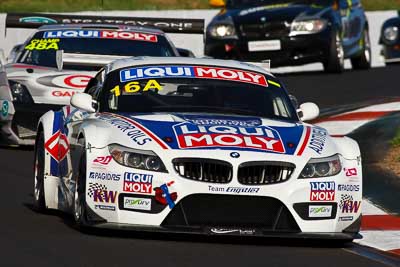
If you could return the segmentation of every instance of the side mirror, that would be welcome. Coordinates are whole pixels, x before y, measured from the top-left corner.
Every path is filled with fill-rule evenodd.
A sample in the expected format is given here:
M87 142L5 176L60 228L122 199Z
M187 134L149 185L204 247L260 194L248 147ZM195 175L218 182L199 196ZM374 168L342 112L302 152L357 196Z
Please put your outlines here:
M213 7L217 7L220 8L225 6L225 1L223 0L209 0L209 5Z
M189 57L194 58L195 56L193 52L191 50L182 48L177 48L177 50L179 54L179 56L184 57Z
M71 97L70 104L74 107L80 109L89 113L93 113L96 111L93 107L92 104L93 100L91 95L84 93L76 93Z
M307 102L300 105L300 108L297 110L300 118L303 121L309 121L315 119L319 116L319 112L320 112L319 108L316 104L311 102Z

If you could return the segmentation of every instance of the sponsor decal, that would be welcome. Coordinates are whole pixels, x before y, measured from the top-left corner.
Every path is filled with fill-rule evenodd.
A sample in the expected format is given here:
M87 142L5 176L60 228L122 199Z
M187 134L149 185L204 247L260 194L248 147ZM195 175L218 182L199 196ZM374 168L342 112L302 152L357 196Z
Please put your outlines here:
M111 162L112 158L112 156L110 155L108 156L100 156L93 160L93 163L96 164L107 165Z
M97 183L91 183L90 181L88 189L88 196L93 199L94 202L106 203L110 203L111 204L116 202L118 192L116 191L109 191L105 185Z
M51 92L51 95L55 97L71 97L77 92L71 91L55 90Z
M124 94L133 94L139 92L147 92L148 90L152 90L156 89L159 91L163 90L162 89L161 85L155 80L152 79L147 81L146 85L142 88L142 87L140 83L136 81L130 82L124 85L123 90ZM110 90L111 93L114 93L115 96L120 96L121 94L120 86L116 85L113 89Z
M249 127L255 127L261 125L261 121L258 119L241 120L227 119L206 118L190 117L192 116L186 115L182 117L188 121L196 125L217 126L219 125L224 126L228 126Z
M332 213L332 206L314 206L310 205L309 208L309 217L312 218L322 218L331 217Z
M345 216L337 218L340 220L338 221L352 221L353 220L353 216Z
M58 162L62 161L66 156L69 150L69 143L67 138L65 134L61 133L61 131L59 130L51 136L46 142L44 146L46 151L50 154L52 158L56 160Z
M103 205L95 205L95 209L106 210L111 211L115 211L116 209L116 207L115 206Z
M174 183L174 181L173 181L166 183L161 185L161 186L154 189L155 193L155 200L161 204L164 205L168 205L171 210L175 205L175 201L177 200L177 196L178 197L176 192L170 192L169 189Z
M341 198L339 206L343 214L344 213L357 213L359 210L361 205L361 201L356 201L354 200L352 195L345 194L341 196Z
M264 10L280 8L284 8L289 6L289 4L274 4L276 5L271 5L255 7L247 9L240 11L239 16L243 16L254 13L259 12ZM265 20L264 18L263 23Z
M335 197L335 182L310 182L311 189L310 196L310 201L334 201Z
M119 181L121 177L121 175L120 174L110 173L94 172L90 172L89 177L90 179L105 180L111 181L109 180L118 181Z
M124 208L128 209L145 210L150 211L151 209L151 199L147 198L142 198L128 197L124 197Z
M352 177L357 176L358 172L357 174L357 169L355 168L346 168L345 171L345 175L348 177Z
M321 128L312 128L312 131L310 141L308 147L316 152L316 153L321 154L323 150L325 145L326 139L328 135L327 131Z
M53 94L59 94L56 96L63 96L60 94L65 94L64 96L72 96L74 92L63 90L61 89L78 90L83 90L86 86L92 76L88 75L80 74L65 74L61 75L54 75L44 76L37 79L37 82L45 86L54 88L54 91L59 91Z
M58 42L61 40L59 39L32 39L28 45L26 46L25 47L26 50L49 50L54 49L52 50L57 50L59 49Z
M68 86L69 87L79 89L85 89L86 86L92 77L93 76L85 75L69 75L65 77L64 78L64 84Z
M220 228L211 228L210 231L211 233L216 234L232 234L249 235L253 235L257 232L256 231L255 229L238 229Z
M133 141L138 145L143 145L147 143L152 141L152 139L148 137L149 136L135 125L125 120L102 114L103 115L98 115L98 118L105 121L109 122L109 123L117 128L125 134Z
M218 187L209 185L208 187L208 191L213 192L221 192L239 194L243 194L241 193L248 194L257 194L261 188L257 187Z
M153 175L125 172L124 174L124 178L123 191L126 192L134 192L147 194L151 194L152 190L152 185Z
M133 80L157 78L197 78L214 79L234 81L254 84L266 87L268 87L268 85L264 75L243 70L198 66L152 66L150 67L146 67L132 68L121 70L120 75L120 81L125 82Z
M285 153L285 148L277 130L265 126L253 127L242 127L218 125L216 126L196 125L186 122L184 123L173 126L174 131L177 138L179 147L183 149L206 147L229 147L250 149L280 153Z
M60 31L48 31L44 33L43 37L46 38L93 38L112 39L116 39L133 40L138 41L157 42L157 35L153 34L133 32L114 31L104 30L64 30Z
M53 19L45 17L33 16L29 16L31 17L23 17L19 19L19 22L24 23L30 23L47 24L52 24L57 23L57 21Z
M338 184L338 191L339 191L358 192L360 189L360 185L354 185L342 184Z
M9 105L8 101L3 101L2 106L1 113L3 117L6 117L8 115L9 109Z

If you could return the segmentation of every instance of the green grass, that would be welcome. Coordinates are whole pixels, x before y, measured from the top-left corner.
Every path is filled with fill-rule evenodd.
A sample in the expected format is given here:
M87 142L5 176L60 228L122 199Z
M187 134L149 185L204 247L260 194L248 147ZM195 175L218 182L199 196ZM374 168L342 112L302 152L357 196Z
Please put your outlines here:
M400 147L400 128L398 129L397 129L396 133L392 140L390 141L390 145L395 148L398 147Z
M175 9L205 9L210 8L208 4L208 0L82 0L78 1L74 0L0 0L0 12L62 12L83 11L88 10L92 11L109 10L152 10ZM364 7L368 10L375 10L400 9L400 0L362 0Z

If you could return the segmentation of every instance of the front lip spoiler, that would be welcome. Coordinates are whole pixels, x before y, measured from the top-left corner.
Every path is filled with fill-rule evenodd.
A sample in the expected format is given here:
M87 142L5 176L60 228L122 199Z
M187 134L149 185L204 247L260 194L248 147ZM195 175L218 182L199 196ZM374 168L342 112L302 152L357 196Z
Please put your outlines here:
M360 239L363 237L358 233L332 232L313 233L301 232L273 232L257 228L252 229L248 228L243 229L231 227L170 227L154 226L136 225L116 223L100 223L98 224L91 224L90 227L102 229L106 229L128 231L135 231L145 233L168 233L197 235L214 236L237 236L278 238L291 239L307 239L314 240L318 239L343 241L355 239ZM210 230L213 229L221 229L220 233L214 233Z

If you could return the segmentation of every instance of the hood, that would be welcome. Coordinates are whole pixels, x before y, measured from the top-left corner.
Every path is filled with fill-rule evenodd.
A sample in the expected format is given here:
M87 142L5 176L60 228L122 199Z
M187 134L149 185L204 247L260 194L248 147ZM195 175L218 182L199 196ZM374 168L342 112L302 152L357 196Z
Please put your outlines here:
M278 5L268 5L256 7L252 7L243 9L229 9L225 10L218 15L214 20L223 20L230 16L236 24L250 24L264 22L269 23L267 22L284 21L290 23L294 20L321 18L321 17L332 8L329 6L307 5L303 4L280 4Z
M102 113L95 115L101 120L112 126L118 132L112 133L122 145L144 149L157 149L190 150L194 149L248 151L293 155L308 150L315 154L321 155L328 137L327 132L321 128L315 128L298 123L270 120L257 117L239 116L232 116L188 113L158 114L143 115L124 113L116 114ZM125 136L122 142L121 133Z
M9 81L19 83L26 87L27 90L35 103L48 104L54 104L65 105L69 104L70 97L77 92L83 92L90 79L94 76L96 72L88 71L82 71L66 70L58 71L57 69L33 65L23 64L8 64L6 67L7 76Z

